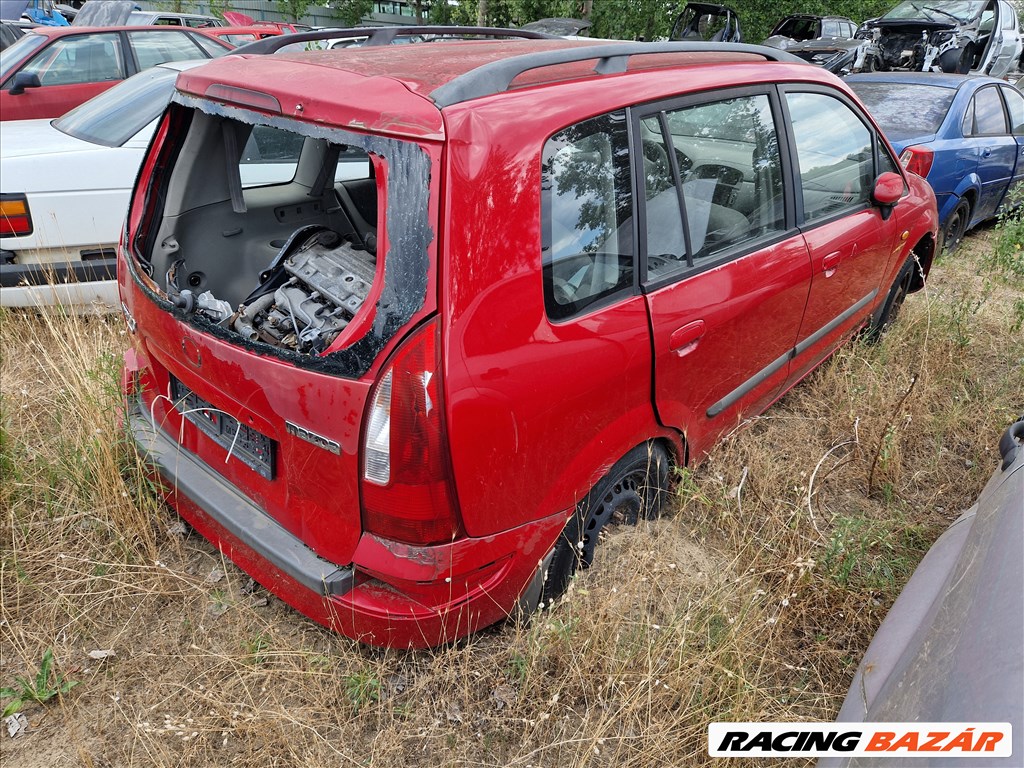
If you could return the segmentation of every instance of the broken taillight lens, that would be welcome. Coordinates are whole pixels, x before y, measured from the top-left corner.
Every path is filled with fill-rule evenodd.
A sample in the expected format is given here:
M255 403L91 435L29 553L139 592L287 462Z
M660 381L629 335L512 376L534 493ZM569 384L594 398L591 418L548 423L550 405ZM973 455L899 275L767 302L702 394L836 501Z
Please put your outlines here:
M934 155L932 150L926 147L920 146L912 146L904 149L899 158L900 163L905 170L916 174L922 177L926 177L932 165L934 159Z
M418 330L397 351L381 373L370 395L363 443L362 508L364 530L386 538L412 544L425 545L450 541L459 534L461 528L452 489L447 439L443 417L439 349L439 322L435 319Z
M33 225L26 195L19 194L17 195L0 195L0 236L25 236L33 233Z

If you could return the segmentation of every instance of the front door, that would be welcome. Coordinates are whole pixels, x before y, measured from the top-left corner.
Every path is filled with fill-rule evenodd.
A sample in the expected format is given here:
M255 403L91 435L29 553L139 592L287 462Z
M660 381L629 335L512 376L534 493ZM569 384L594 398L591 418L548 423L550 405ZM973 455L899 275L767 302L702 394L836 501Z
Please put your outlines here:
M881 284L895 249L899 248L896 217L883 217L881 209L871 203L871 194L876 176L874 131L855 107L833 91L792 90L784 95L789 114L799 179L797 200L805 238L810 256L812 274L810 292L795 354L791 382L803 376L863 323L878 294L889 287Z

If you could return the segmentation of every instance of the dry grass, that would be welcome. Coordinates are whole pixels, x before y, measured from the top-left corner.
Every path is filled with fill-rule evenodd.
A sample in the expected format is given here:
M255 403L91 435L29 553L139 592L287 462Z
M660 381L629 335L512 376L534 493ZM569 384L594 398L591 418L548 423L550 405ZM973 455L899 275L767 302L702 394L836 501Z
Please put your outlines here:
M30 731L19 739L3 738L4 763L11 766L232 765L658 766L707 764L706 723L715 720L830 719L838 709L860 655L891 602L932 540L975 497L994 467L997 435L1024 406L1024 334L1006 332L1006 313L1023 288L978 277L981 260L969 253L936 267L926 296L911 297L899 324L880 345L851 344L771 410L731 436L695 470L681 474L677 503L666 519L612 535L602 545L595 568L576 581L566 598L527 625L506 624L447 648L426 652L381 652L360 647L315 625L269 596L155 502L116 421L118 357L126 342L119 318L0 315L2 418L0 686L33 676L49 648L61 675L80 684L46 704L26 703ZM985 249L990 232L967 242ZM89 657L94 650L114 650L106 660Z

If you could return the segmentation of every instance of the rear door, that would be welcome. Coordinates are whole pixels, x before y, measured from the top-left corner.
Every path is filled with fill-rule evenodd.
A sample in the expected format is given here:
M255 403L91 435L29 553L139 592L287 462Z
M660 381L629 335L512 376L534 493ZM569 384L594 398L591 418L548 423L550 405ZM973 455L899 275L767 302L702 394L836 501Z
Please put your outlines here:
M810 267L806 248L787 211L785 148L777 126L777 98L772 87L726 91L700 101L686 100L649 108L634 117L634 143L643 146L643 187L638 226L642 277L652 329L655 404L662 423L685 431L691 451L702 452L725 430L736 424L740 414L760 410L771 402L784 383L806 298Z
M964 135L973 137L978 159L977 173L981 184L981 194L972 216L973 223L984 220L993 215L1013 177L1018 151L1017 140L1010 135L1003 100L999 94L999 86L991 85L979 89L973 99L973 121L965 120Z
M894 252L900 247L895 216L883 217L881 209L871 203L871 193L879 170L894 170L892 158L888 158L889 167L876 169L875 156L876 133L861 112L841 93L825 88L787 88L784 100L788 113L795 159L797 206L811 260L810 292L790 376L791 383L803 376L862 324L879 293L888 288L882 282Z
M1019 185L1024 179L1024 95L1014 87L1008 85L999 87L1006 104L1010 130L1017 145L1017 152L1012 181L1003 198L1003 202L1020 194Z

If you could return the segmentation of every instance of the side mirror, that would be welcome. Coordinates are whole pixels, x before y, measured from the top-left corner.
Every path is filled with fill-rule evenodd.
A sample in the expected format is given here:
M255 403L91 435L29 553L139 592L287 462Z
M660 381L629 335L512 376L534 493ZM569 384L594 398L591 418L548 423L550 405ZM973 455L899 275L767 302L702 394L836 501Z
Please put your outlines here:
M26 88L36 88L41 87L41 82L37 73L31 72L19 72L14 77L11 88L9 92L12 96L20 95L24 92Z
M884 172L876 179L872 194L872 201L879 206L883 219L888 219L892 212L893 207L897 204L904 192L904 180L899 174L891 172Z

